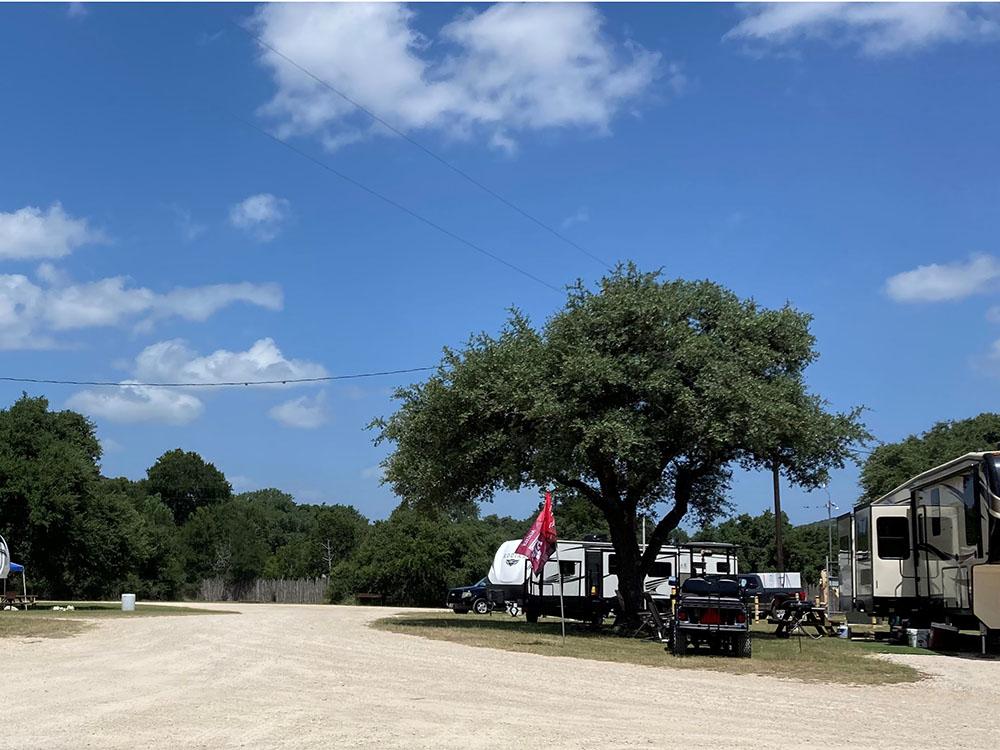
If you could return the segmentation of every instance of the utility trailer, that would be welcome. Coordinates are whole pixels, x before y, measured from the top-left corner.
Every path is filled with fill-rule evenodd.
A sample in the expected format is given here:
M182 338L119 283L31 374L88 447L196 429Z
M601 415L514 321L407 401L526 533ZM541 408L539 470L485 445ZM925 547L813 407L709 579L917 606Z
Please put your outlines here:
M882 497L837 518L842 608L905 621L917 627L940 621L961 628L979 628L985 637L1000 629L1000 451L969 453L915 476Z
M489 597L494 609L504 609L509 602L515 602L531 623L544 615L559 616L561 583L566 616L584 621L596 621L605 617L617 606L618 578L617 558L612 544L602 539L589 538L581 541L557 541L557 550L546 563L540 575L532 575L525 557L515 552L521 540L506 541L498 549L487 577ZM663 546L644 582L645 591L658 601L666 605L674 595L676 582L692 575L737 573L735 557L711 552L693 559L675 546Z

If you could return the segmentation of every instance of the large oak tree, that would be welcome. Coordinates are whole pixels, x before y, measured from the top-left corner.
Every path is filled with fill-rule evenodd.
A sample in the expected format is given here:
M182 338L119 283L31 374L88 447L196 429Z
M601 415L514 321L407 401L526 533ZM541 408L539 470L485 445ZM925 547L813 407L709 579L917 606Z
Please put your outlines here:
M670 534L690 511L706 522L723 510L731 470L778 467L790 482L812 488L825 482L829 469L845 465L856 442L868 439L857 408L838 414L804 385L804 370L816 357L809 316L790 308L766 309L709 281L668 280L621 265L592 291L581 283L570 288L566 305L537 331L523 315L514 310L500 335L477 334L460 350L447 350L436 374L423 383L399 390L400 409L388 419L375 421L378 439L396 446L384 463L386 481L409 504L444 509L490 500L496 491L555 485L585 496L605 516L618 559L620 589L626 604L625 617L633 617L641 601L643 577ZM639 513L659 518L643 552L636 542Z

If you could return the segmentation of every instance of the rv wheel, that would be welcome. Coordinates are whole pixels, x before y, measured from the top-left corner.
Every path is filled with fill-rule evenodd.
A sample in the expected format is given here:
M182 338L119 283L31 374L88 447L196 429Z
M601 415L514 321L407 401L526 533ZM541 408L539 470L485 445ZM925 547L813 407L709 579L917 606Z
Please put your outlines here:
M681 656L685 654L688 644L688 637L686 633L679 632L675 632L673 642L673 651L675 656Z
M527 607L525 613L526 621L529 623L537 623L539 619L539 612L536 608L532 607Z
M484 599L480 598L475 601L472 608L475 613L481 615L487 614L489 611L489 606L488 602Z

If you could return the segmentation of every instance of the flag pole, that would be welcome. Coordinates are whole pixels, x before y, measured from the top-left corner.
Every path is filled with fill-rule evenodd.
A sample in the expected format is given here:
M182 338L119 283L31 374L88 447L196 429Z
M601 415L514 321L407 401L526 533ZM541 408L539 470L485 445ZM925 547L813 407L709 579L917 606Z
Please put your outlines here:
M558 545L558 537L556 534L555 543L555 557L557 564L559 580L560 613L561 625L561 630L563 643L565 643L566 634L565 623L564 598L563 592L564 586L564 579L559 556ZM555 502L554 501L552 510L553 514L553 526L555 526L554 511ZM547 493L552 497L555 493Z

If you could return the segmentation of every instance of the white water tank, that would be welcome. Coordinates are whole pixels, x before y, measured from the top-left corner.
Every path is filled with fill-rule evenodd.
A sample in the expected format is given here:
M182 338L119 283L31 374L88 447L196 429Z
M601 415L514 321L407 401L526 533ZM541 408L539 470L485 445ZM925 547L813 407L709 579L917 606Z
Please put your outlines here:
M132 593L124 593L121 597L121 607L122 611L135 611L136 595Z

